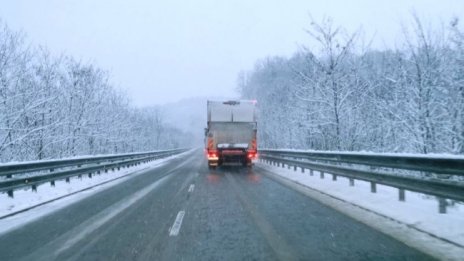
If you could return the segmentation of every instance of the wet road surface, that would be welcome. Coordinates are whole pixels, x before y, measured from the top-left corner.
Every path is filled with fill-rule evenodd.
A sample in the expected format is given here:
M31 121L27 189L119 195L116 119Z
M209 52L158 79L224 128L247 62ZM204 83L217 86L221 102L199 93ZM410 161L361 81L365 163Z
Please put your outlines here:
M164 166L152 169L66 207L11 232L0 236L0 260L431 260L431 258L324 205L271 179L260 168L223 167L213 170L209 170L201 152L196 152L174 159Z

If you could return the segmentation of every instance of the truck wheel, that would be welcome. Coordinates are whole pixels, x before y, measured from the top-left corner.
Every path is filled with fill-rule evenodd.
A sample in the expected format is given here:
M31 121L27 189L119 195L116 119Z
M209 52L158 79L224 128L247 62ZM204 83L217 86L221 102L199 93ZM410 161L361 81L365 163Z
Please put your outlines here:
M252 168L253 163L251 162L253 161L247 161L247 166L248 168Z
M248 165L247 162L246 158L245 160L242 161L242 166L245 167Z

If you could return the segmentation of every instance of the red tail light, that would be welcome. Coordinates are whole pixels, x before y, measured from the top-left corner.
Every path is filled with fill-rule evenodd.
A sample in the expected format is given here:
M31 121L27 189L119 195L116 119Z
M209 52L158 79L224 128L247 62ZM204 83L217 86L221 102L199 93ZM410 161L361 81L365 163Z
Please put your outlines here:
M208 151L207 154L207 158L210 159L217 159L218 157L218 153L215 151Z
M248 152L247 155L248 158L251 159L257 159L258 155L257 152L253 151L252 152Z

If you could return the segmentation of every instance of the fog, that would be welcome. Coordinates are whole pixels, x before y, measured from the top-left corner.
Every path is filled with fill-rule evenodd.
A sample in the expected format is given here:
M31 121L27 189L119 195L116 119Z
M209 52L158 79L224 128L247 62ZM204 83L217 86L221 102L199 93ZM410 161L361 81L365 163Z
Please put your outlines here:
M20 30L27 35L27 42L45 46L55 55L65 53L83 61L94 63L110 72L113 84L127 92L136 106L144 106L171 103L187 98L213 96L236 97L237 74L243 70L251 70L258 59L274 55L289 56L303 45L311 46L312 42L305 31L310 25L309 13L318 21L325 16L332 17L335 23L341 25L349 31L362 30L367 40L374 39L372 46L376 49L394 45L401 36L401 24L408 20L412 11L427 19L429 23L436 24L464 13L464 6L460 0L432 1L417 0L413 1L394 0L390 1L345 1L341 0L321 1L211 1L152 1L148 0L126 1L103 0L99 1L84 0L74 1L13 1L1 0L0 19L15 30Z

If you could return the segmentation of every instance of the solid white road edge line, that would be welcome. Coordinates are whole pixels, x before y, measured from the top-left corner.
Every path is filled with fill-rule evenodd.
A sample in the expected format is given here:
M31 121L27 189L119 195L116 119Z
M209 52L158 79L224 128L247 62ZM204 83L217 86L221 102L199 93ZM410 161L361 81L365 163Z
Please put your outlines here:
M177 236L180 230L185 213L185 211L179 211L179 213L177 215L173 225L170 231L169 236Z
M173 176L168 175L155 182L130 196L123 199L109 207L103 211L98 215L83 223L71 231L80 231L79 233L75 233L72 237L65 241L61 248L58 249L55 253L56 257L60 253L76 244L78 242L113 218L142 198L165 182L169 178Z
M350 217L398 240L409 246L440 260L461 260L464 255L464 249L435 237L410 227L405 224L378 214L372 211L368 211L356 205L304 185L286 178L263 168L264 172L260 172L278 182L305 195Z
M0 217L0 235L5 234L26 224L34 221L53 212L63 208L71 204L98 192L111 187L120 183L127 179L146 173L147 170L161 167L171 160L190 153L192 150L162 159L158 159L158 162L148 163L149 165L137 170L134 170L116 178L103 181L100 183L72 192L72 193L60 196L51 199L19 210L15 212L9 213Z
M192 183L189 187L188 192L193 192L195 187L194 183L193 185Z

